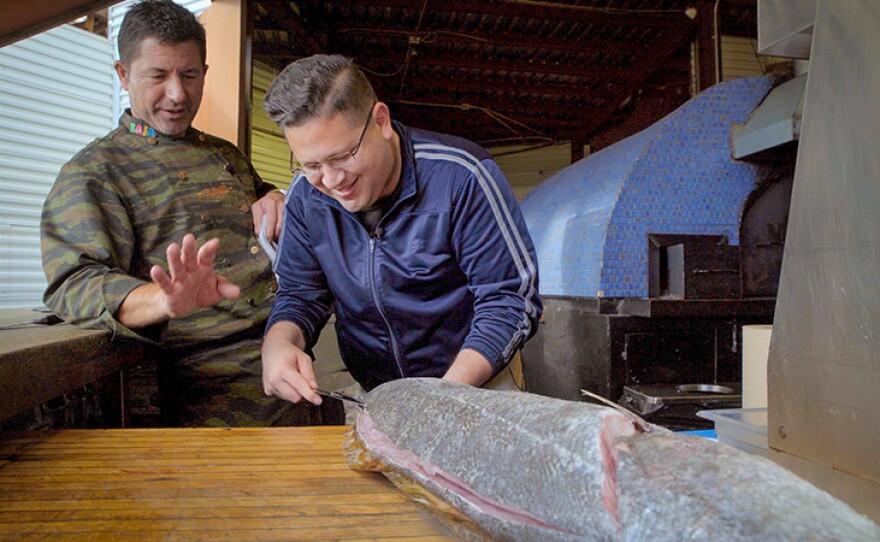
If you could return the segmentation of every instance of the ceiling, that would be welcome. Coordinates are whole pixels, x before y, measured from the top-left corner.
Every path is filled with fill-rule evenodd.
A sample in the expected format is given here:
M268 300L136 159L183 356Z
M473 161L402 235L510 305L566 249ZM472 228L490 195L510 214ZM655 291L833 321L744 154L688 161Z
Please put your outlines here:
M694 91L715 83L716 27L719 35L756 37L756 0L243 0L251 17L253 58L280 69L292 60L318 52L339 53L354 57L371 79L381 99L390 105L393 117L410 125L463 136L490 147L571 142L573 155L587 143L594 151L647 127L686 101ZM66 21L104 8L116 0L7 0L11 8L0 24L0 46Z
M594 150L646 127L686 101L692 94L691 45L698 42L714 57L713 39L716 16L721 35L756 37L756 0L473 0L257 0L253 25L253 58L280 69L292 60L318 52L339 53L354 57L372 81L381 100L389 104L393 116L406 124L464 136L487 146L527 144L540 145L569 141L592 145Z

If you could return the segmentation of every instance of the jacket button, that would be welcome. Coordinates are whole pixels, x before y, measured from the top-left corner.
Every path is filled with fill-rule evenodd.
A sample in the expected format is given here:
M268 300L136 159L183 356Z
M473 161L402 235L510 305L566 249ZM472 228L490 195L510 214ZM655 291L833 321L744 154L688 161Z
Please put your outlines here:
M209 222L210 220L210 216L206 213L201 213L199 217L202 222L205 223Z
M185 172L181 171L179 172L178 173L178 178L181 180L186 180L187 176L186 176Z
M278 287L277 285L273 283L268 287L268 290L270 294L275 294L273 293L277 292Z
M200 133L198 136L198 139L199 141L204 143L206 141L206 137L204 133Z
M242 204L240 207L240 211L243 213L248 213L246 212L250 211L250 206L246 204Z
M148 137L147 140L148 144L152 145L156 145L158 142L158 140L156 138L152 137Z
M255 255L259 253L260 252L260 248L256 246L252 246L250 249L251 254Z

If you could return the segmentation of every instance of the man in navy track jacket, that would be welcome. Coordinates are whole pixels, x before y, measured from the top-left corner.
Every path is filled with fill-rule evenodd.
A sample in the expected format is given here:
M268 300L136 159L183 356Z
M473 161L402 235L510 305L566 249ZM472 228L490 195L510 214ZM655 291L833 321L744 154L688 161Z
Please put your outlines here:
M534 247L514 195L501 170L484 149L464 139L406 127L392 120L387 104L379 102L369 81L350 59L337 55L317 55L293 62L273 82L264 101L268 114L283 130L298 166L287 197L284 224L275 264L279 287L262 348L264 391L296 402L304 399L320 405L310 351L333 311L342 359L356 381L367 390L385 382L404 377L438 377L479 386L501 372L522 345L535 333L542 306L538 293L538 272Z

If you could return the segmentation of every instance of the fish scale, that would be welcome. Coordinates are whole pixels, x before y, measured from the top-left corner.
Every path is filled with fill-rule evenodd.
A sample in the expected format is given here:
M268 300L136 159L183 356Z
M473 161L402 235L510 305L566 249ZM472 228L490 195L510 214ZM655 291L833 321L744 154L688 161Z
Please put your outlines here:
M753 541L798 540L831 541L880 541L880 528L842 502L772 462L706 439L673 433L607 407L550 398L527 393L490 391L434 379L413 378L393 381L377 387L366 396L366 404L345 446L352 469L380 471L466 540L541 541L607 540L656 541L710 540Z

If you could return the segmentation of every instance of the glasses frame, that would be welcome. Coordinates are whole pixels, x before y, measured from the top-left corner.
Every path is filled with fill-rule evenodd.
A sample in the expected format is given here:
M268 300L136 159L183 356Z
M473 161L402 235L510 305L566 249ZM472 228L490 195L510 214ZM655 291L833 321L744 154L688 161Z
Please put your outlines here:
M337 167L327 163L318 163L313 173L309 174L304 166L300 165L295 166L292 150L290 153L290 170L292 174L297 175L301 173L308 178L313 178L322 173L325 166L337 171L351 165L355 160L356 156L360 149L373 116L373 110L377 102L374 102L370 108L362 130L357 143L352 150L347 153L335 158L331 158L331 161L338 162Z

